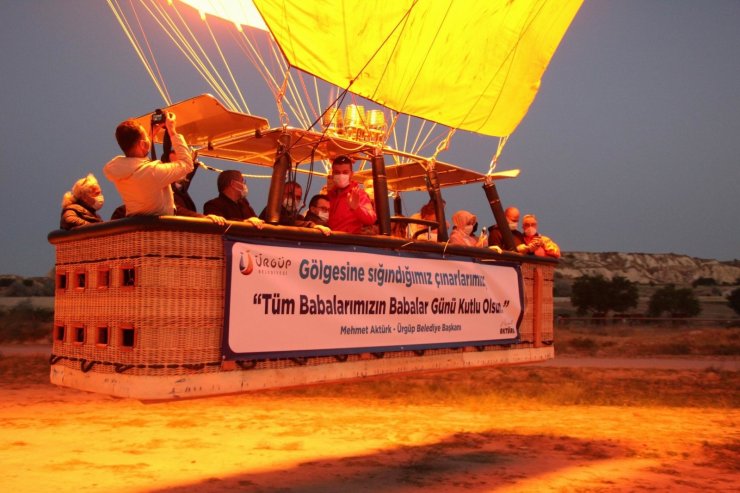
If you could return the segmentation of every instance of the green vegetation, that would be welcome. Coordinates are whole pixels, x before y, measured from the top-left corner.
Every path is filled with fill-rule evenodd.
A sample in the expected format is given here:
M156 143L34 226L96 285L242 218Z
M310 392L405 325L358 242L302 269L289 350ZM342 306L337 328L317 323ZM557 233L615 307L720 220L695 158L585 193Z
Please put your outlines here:
M731 292L728 296L728 306L734 310L736 314L740 315L740 288L737 288Z
M637 306L638 298L638 290L635 284L623 277L617 276L610 280L606 280L602 275L593 276L585 275L579 278L572 284L571 303L576 308L579 315L583 315L590 312L604 316L611 310L618 312L624 312Z
M670 284L654 292L650 299L648 307L648 314L653 317L658 317L667 312L672 318L684 318L693 317L701 313L701 306L698 299L694 294L692 288L676 288L674 284Z
M695 287L702 286L716 286L718 285L717 281L713 278L705 277L700 277L692 282L692 287L697 288Z
M0 276L0 296L13 297L54 296L54 279L47 277L43 277L23 278L18 276L8 275Z
M0 308L0 343L45 340L49 340L51 335L51 327L53 320L53 310L34 307L30 300L25 300L10 308Z

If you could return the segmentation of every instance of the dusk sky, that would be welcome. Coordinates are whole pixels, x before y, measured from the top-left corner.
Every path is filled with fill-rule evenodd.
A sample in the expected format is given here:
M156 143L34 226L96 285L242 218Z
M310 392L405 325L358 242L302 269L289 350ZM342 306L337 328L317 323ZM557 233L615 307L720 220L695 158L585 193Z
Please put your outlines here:
M504 150L498 169L521 168L521 177L498 184L502 201L538 215L541 232L553 238L566 251L670 252L723 260L740 258L740 192L740 1L622 0L591 0L584 3L550 64L535 102ZM100 213L106 220L121 201L113 185L104 178L102 166L119 152L113 134L118 122L163 106L163 102L105 1L1 0L1 111L0 204L2 211L0 272L29 276L46 274L54 265L54 250L45 237L59 225L61 197L77 179L92 171L100 181L107 202ZM441 160L485 172L497 141L458 131ZM461 208L477 213L482 226L494 223L479 184L445 191L448 217ZM184 68L170 86L175 102L212 90ZM191 190L197 205L216 195L215 174L200 171ZM267 117L274 127L279 123L273 106L261 92L246 92L252 111ZM265 205L267 181L250 181L250 201L258 211ZM411 214L428 198L419 192L408 197L404 211ZM183 57L173 49L165 62L176 67ZM243 82L244 88L263 83L258 77ZM236 165L203 160L222 169ZM244 166L244 172L267 171Z

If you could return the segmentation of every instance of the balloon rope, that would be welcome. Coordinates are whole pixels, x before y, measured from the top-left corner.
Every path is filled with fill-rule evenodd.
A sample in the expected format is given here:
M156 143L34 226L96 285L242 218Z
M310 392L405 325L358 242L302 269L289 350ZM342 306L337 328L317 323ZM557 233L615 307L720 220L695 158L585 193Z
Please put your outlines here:
M288 116L285 111L282 104L287 86L288 84L289 72L284 73L284 80L276 97L276 103L278 108L280 121L283 127L287 127L289 121Z
M108 4L113 12L121 27L131 44L143 65L145 69L149 74L155 86L160 93L164 101L167 101L167 95L160 85L138 43L126 21L122 11L116 0L108 0Z
M281 70L285 73L288 79L288 93L291 99L286 99L289 107L298 121L303 126L307 126L309 121L311 120L302 98L290 71L290 67L286 62L281 52L277 51L276 43L270 43L273 56Z
M226 59L216 38L206 17L205 21L208 31L219 54L222 62L226 69L231 79L232 83L242 102L247 114L251 113L242 93L234 77L230 67Z
M176 24L170 15L156 3L152 4L158 12L158 16L153 12L144 4L142 0L142 4L149 12L152 17L201 76L222 99L227 106L234 107L236 106L200 58ZM192 39L194 37L184 20L173 3L173 7L180 21L185 26ZM167 25L165 26L160 19L164 19Z
M495 153L492 158L489 166L488 175L492 174L496 167L499 158L508 140L509 136L504 136L499 138L499 142Z
M436 161L438 155L449 148L449 144L452 137L455 134L456 130L455 128L451 128L448 132L446 137L439 143L433 155L430 159L430 161Z
M406 126L403 145L403 149L407 149L409 131L411 126L411 116L407 114L406 115Z
M310 110L310 118L315 118L319 115L314 106L312 99L308 91L308 89L304 80L302 73L298 72L298 77L302 88L305 95L305 100ZM318 97L318 92L317 95Z
M172 6L180 21L185 28L190 38L198 49L200 57L183 35L187 48L194 54L194 59L198 61L204 69L204 73L208 74L208 79L212 87L219 92L224 99L224 103L232 109L238 109L238 105L235 100L231 92L218 71L210 59L207 53L202 46L185 21L177 8L174 2Z
M147 49L149 53L153 64L155 68L163 89L166 95L165 101L168 105L172 104L164 79L159 68L155 57L148 39L146 32L142 26L138 13L134 7L132 2L131 7L137 22L139 29L144 40L146 44Z

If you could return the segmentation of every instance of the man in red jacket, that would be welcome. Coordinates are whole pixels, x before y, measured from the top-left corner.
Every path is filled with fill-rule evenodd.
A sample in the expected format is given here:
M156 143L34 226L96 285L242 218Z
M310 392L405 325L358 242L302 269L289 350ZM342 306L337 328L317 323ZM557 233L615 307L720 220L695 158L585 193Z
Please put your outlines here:
M334 186L328 194L330 203L328 226L333 231L342 231L354 234L359 234L364 226L371 225L376 222L377 216L373 204L361 186L356 182L352 180L353 172L353 162L348 156L339 156L332 162L332 173Z

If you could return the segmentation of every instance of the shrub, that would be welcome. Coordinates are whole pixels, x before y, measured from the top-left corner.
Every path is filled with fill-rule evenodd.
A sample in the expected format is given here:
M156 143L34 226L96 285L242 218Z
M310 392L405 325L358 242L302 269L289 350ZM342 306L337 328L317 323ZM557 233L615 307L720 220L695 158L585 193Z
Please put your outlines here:
M607 280L601 275L592 276L584 275L577 279L572 286L571 303L577 310L579 315L583 315L588 312L597 313L605 317L608 311L624 312L637 306L638 296L638 290L634 283L621 276L616 276L611 280Z
M50 337L53 318L53 310L42 308L35 308L29 300L25 300L8 309L0 310L0 342L19 342L37 340Z
M576 337L569 341L570 346L574 348L574 349L591 352L595 351L597 347L595 340L590 338Z
M680 318L694 317L701 312L701 307L698 299L690 288L683 288L677 289L674 284L670 284L654 292L650 299L648 307L648 315L655 317L659 317L665 312L669 313L671 317Z
M701 277L699 278L698 278L692 282L692 287L697 288L695 287L702 286L715 286L719 283L713 278L705 277Z
M728 296L728 305L740 316L740 288L737 288L731 292Z

